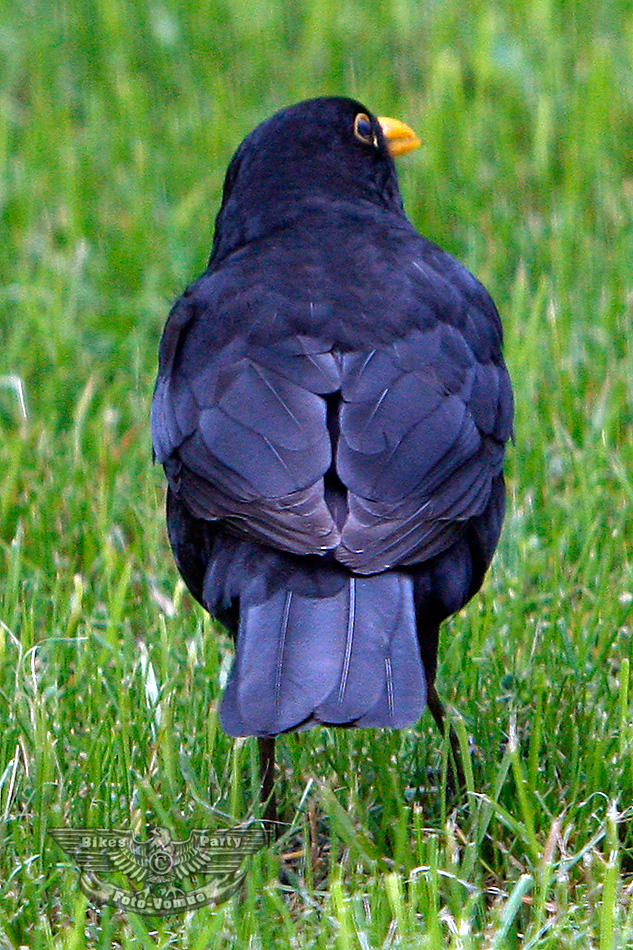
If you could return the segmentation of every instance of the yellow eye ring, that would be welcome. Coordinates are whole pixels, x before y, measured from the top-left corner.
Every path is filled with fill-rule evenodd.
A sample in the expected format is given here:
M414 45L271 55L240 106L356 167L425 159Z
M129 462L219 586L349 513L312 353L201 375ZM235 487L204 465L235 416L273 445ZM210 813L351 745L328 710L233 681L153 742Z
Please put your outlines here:
M354 123L354 134L356 138L364 144L376 147L378 143L377 137L373 130L370 118L364 113L358 113L355 118Z

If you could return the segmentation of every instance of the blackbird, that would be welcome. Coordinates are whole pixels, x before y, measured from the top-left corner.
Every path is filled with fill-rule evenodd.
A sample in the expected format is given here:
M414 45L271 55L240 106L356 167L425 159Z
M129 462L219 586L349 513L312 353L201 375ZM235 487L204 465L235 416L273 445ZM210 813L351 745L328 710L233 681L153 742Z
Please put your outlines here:
M153 447L167 475L167 525L176 563L191 593L236 639L236 656L220 708L221 723L229 736L259 736L263 797L268 799L267 817L274 817L273 772L275 735L316 725L401 728L416 723L427 705L441 728L444 714L434 685L440 622L461 609L480 588L500 536L505 504L503 449L512 432L513 396L502 354L502 329L497 309L484 287L458 260L418 234L405 215L393 158L420 143L404 123L374 115L361 103L345 98L317 98L286 108L258 126L242 143L228 166L208 269L175 303L163 332L152 414Z

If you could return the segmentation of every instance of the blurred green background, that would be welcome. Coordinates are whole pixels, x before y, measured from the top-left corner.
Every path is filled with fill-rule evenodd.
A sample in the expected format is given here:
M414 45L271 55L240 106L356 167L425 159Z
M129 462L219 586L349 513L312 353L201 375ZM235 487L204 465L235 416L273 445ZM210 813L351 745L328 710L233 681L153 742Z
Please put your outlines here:
M0 945L11 947L481 947L629 947L633 941L632 874L633 737L630 680L633 597L633 7L623 0L373 2L169 0L2 0L0 15ZM206 265L225 167L244 134L277 109L305 97L329 93L354 95L376 113L396 115L415 128L425 145L399 163L407 211L421 232L459 256L489 288L502 313L517 402L516 442L508 457L509 510L503 542L483 593L443 631L439 684L462 740L476 742L468 799L451 809L443 794L447 750L426 715L416 729L395 734L314 732L280 741L283 816L293 825L279 851L296 852L292 869L279 879L279 853L257 856L241 894L219 909L161 921L95 908L80 894L75 870L45 832L58 825L137 827L152 819L184 838L191 828L241 820L257 806L257 761L252 742L229 743L217 725L217 702L231 657L227 639L184 594L165 541L162 472L152 468L148 420L159 336L171 302Z

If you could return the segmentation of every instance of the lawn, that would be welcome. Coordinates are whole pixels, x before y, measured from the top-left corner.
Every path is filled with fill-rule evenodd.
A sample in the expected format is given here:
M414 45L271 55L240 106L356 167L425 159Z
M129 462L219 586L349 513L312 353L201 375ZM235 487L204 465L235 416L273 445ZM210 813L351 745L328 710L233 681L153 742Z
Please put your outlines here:
M633 687L633 8L623 0L427 0L329 2L321 0L2 0L0 15L0 946L10 948L385 948L594 948L613 950L633 944ZM257 755L254 740L229 741L219 727L216 709L232 655L226 634L196 607L178 579L164 533L162 472L151 464L149 413L159 336L171 302L205 267L226 164L252 126L289 102L323 93L352 94L377 113L395 115L414 127L425 145L399 163L405 204L419 230L460 257L490 289L502 314L517 403L516 440L508 454L509 509L502 543L481 595L443 629L438 683L463 746L473 751L466 798L446 802L446 747L428 715L403 733L314 731L279 741L279 789L288 831L278 848L258 853L237 896L219 907L161 919L94 905L79 891L77 870L46 832L54 827L168 828L181 839L193 828L234 825L257 810ZM280 877L281 854L297 853Z

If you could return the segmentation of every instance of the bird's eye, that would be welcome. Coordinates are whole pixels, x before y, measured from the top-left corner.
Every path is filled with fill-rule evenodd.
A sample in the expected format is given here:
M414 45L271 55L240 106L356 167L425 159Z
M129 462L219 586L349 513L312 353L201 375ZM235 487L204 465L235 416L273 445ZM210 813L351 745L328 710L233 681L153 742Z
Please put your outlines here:
M354 122L354 134L357 139L363 143L368 145L377 146L378 142L377 138L372 128L371 122L368 116L362 112L356 115Z

